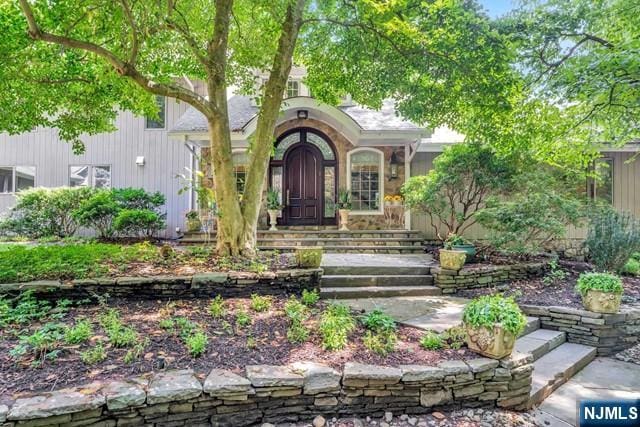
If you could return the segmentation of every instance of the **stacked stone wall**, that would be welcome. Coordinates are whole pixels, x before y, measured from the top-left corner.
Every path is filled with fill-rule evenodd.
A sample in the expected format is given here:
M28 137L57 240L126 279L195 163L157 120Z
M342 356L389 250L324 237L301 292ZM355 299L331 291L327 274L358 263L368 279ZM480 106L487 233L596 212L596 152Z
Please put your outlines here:
M431 272L434 277L435 285L442 289L443 294L451 294L455 293L459 290L488 287L506 283L516 280L523 280L540 277L546 273L546 263L535 262L537 263L527 263L512 265L473 265L465 266L459 271L443 269L440 266L431 268Z

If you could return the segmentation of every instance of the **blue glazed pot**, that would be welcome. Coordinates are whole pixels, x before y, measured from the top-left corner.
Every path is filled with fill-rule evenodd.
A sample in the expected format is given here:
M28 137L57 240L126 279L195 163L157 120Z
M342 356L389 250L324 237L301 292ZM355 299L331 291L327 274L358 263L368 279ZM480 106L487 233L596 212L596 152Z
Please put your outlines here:
M452 250L462 251L466 253L466 263L469 263L474 261L475 260L476 252L476 248L474 245L470 244L465 244L467 245L452 245Z

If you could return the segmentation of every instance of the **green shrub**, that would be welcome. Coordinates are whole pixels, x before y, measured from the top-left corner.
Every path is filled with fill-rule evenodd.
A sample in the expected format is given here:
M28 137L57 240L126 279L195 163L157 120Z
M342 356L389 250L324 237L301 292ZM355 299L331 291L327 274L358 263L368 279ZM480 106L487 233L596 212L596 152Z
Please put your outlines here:
M83 319L76 322L75 326L66 328L64 337L66 344L79 344L88 340L93 334L93 330L92 325L90 321L86 319Z
M585 242L589 258L599 271L620 272L633 253L640 251L640 222L628 213L619 213L612 209L604 209L593 215Z
M208 337L203 331L199 330L185 338L185 344L188 350L192 357L199 357L205 353L208 343Z
M251 294L251 301L250 305L251 309L257 312L263 312L267 311L271 308L272 302L271 298L268 296L261 296L257 294Z
M151 210L141 209L122 209L113 221L113 226L120 236L135 237L151 237L157 232L165 227L164 215L161 215Z
M115 347L133 347L138 341L138 333L131 327L125 326L121 321L119 312L115 309L109 309L106 313L102 314L99 319L100 324L104 329L111 343Z
M159 325L160 328L169 331L173 331L175 324L174 320L171 318L165 318L160 320Z
M623 273L628 275L639 276L640 274L640 261L634 258L630 258L624 266L622 271Z
M549 270L543 278L542 281L545 286L551 286L559 284L563 280L567 277L568 273L563 270L558 264L557 260L555 259L549 262Z
M243 328L250 325L252 320L250 316L247 312L243 310L239 310L236 314L236 327L239 329Z
M128 350L123 359L126 364L130 364L139 359L143 355L146 348L150 342L149 338L145 338L144 340L135 344L132 348Z
M1 300L0 309L0 324L26 324L34 321L43 319L48 316L52 308L49 302L45 300L37 300L31 290L20 294L12 304L7 300Z
M334 303L327 307L321 316L319 324L319 329L322 339L322 345L325 350L338 350L343 348L347 345L348 336L356 327L355 321L348 307L342 304Z
M47 359L51 360L56 358L58 353L56 348L60 343L64 336L64 325L50 322L45 324L29 336L19 336L19 344L10 351L11 356L15 358L19 358L28 352L32 354L36 357L35 365L40 365Z
M303 289L301 299L302 303L309 307L315 306L319 300L320 296L318 290L315 289L311 290Z
M107 359L107 354L102 342L97 342L93 348L87 350L80 353L80 357L83 363L89 365L93 365L99 363Z
M323 247L299 247L301 248L296 248L295 253L298 266L302 268L318 268L320 267L323 255Z
M293 296L285 303L285 313L290 321L289 327L287 331L287 339L293 343L299 343L306 342L309 337L309 329L304 325L304 321L308 319L309 315L309 311L307 307L299 301Z
M462 326L452 326L441 333L440 335L446 348L450 348L455 350L460 348L466 344L467 334L465 328Z
M526 318L523 314L515 301L512 297L505 297L499 295L486 295L474 299L466 305L463 311L463 323L474 328L483 328L493 329L495 324L501 324L503 329L517 336L523 331L526 325Z
M163 205L165 204L165 198L163 194L159 192L150 193L140 188L121 188L111 190L117 203L122 209L137 210L150 210L155 211Z
M624 290L621 279L617 276L607 273L582 273L578 279L576 286L576 291L582 295L586 295L589 290L592 290L611 293L621 294Z
M443 348L443 338L438 334L432 331L428 331L420 338L420 346L428 350L437 350Z
M396 334L391 330L386 330L379 332L375 332L371 330L367 330L363 339L363 343L367 349L382 356L385 356L394 351L397 340Z
M226 315L226 305L221 295L217 295L211 302L209 306L209 311L211 315L214 319L220 319Z
M394 319L390 316L386 314L380 309L375 309L370 312L362 316L360 319L363 325L368 329L375 332L392 331L396 330L396 323Z
M78 208L73 213L74 218L80 225L95 230L100 238L111 238L114 234L113 221L121 209L116 200L113 190L102 189L97 191L90 197L82 202Z

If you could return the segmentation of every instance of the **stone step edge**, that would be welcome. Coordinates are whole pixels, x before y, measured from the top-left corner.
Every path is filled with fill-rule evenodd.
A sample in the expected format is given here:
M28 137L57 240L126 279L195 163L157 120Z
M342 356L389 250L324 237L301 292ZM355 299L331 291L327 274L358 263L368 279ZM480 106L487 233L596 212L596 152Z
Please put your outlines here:
M321 287L320 292L321 298L330 299L353 298L382 297L405 296L441 296L441 290L434 286L367 286L365 287Z
M534 358L534 361L539 359L567 341L567 336L566 332L543 329L540 329L520 336L516 341L514 349L521 352L527 352L532 354ZM539 331L553 336L550 338L539 338L534 335L541 333ZM522 347L525 340L530 340L536 346L532 348L530 346Z

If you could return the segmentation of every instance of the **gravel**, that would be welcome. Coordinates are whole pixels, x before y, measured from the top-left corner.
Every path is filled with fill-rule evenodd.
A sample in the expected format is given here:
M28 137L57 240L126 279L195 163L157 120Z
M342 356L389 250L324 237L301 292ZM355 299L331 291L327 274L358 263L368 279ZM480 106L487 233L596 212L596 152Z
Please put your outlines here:
M640 365L640 344L639 344L620 352L615 355L615 358L622 361L634 363Z

